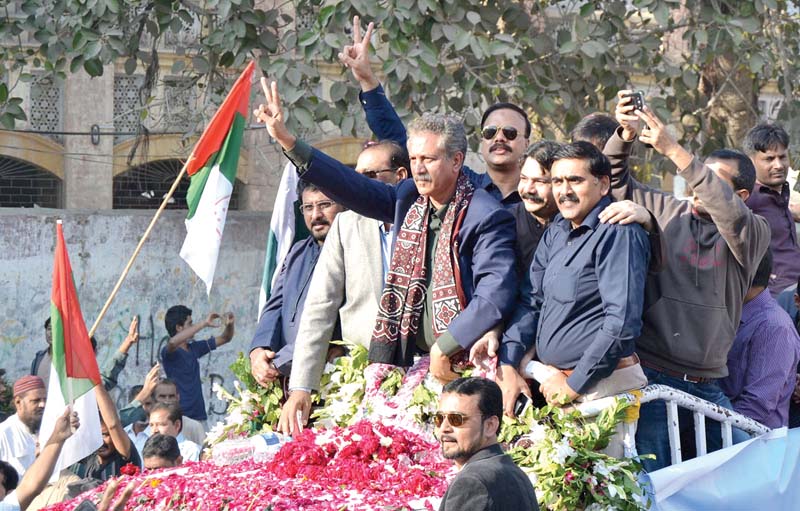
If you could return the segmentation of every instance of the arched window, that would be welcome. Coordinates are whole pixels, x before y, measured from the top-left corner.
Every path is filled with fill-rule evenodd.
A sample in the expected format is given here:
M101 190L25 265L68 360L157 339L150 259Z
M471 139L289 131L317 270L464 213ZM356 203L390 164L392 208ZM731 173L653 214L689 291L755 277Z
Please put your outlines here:
M182 167L183 161L176 159L168 159L144 163L130 169L115 176L113 180L113 209L157 209L169 190ZM190 182L186 175L181 181L168 204L166 209L187 209L186 196ZM238 196L241 184L238 178L235 183L228 210L237 210L239 206Z
M62 182L59 177L44 169L26 161L7 156L0 155L0 207L29 207L62 208Z

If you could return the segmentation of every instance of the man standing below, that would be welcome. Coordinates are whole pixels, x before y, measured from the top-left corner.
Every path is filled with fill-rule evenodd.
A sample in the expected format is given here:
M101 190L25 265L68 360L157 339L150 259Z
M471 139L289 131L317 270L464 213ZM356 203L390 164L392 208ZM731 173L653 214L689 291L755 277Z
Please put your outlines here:
M487 167L486 174L476 173L464 165L463 171L476 188L483 189L507 207L521 201L517 188L521 166L531 133L531 125L526 113L522 108L511 103L497 103L490 106L482 115L480 152ZM356 15L353 22L353 45L346 46L339 55L339 60L352 71L361 88L359 98L365 111L368 125L377 138L393 140L402 145L406 144L408 133L372 70L369 59L370 40L374 26L371 22L362 39L360 28L360 19Z
M497 441L503 415L501 390L494 382L481 378L461 378L444 385L438 408L433 417L436 435L441 445L443 457L454 461L460 471L448 487L438 511L458 511L467 510L484 511L531 510L535 511L539 509L534 489L529 478L503 451Z
M720 387L731 400L734 410L773 429L787 426L791 399L796 383L796 370L800 356L800 337L791 319L770 294L767 287L772 269L772 256L769 250L759 266L744 300L740 324L728 356L728 376L720 380Z
M649 384L665 384L728 408L733 408L720 388L716 380L727 375L727 356L740 320L743 300L756 269L769 245L769 227L766 221L752 212L744 203L755 181L755 171L749 157L737 151L723 150L712 153L703 164L677 143L660 120L648 109L635 112L629 90L618 91L616 117L622 126L610 139L604 151L612 162L613 172L612 193L617 200L629 199L647 208L656 218L666 238L663 244L667 251L664 267L660 273L650 275L646 289L642 332L635 343ZM693 201L682 201L667 193L642 185L631 176L627 163L631 146L636 137L640 119L646 124L639 138L672 161L693 190ZM664 401L654 401L641 406L636 442L639 454L656 454L656 460L642 460L649 472L666 466L671 462L666 407ZM690 413L682 408L680 420L685 449L693 438L693 423ZM720 445L719 423L706 425L712 433L708 439L710 448Z
M33 462L36 456L37 437L42 420L46 401L46 391L44 382L39 376L24 376L16 381L13 387L13 397L16 413L0 423L0 459L12 464L21 478Z
M183 463L183 458L177 441L175 437L168 435L157 433L148 439L144 446L142 456L145 470L154 470L164 468L170 468L178 466Z
M309 181L301 180L298 186L298 195L302 202L301 209L306 226L311 234L308 238L293 245L285 257L280 272L260 318L250 349L251 372L254 378L262 385L266 385L280 377L290 376L293 354L310 282L324 243L335 217L342 211L342 207Z
M51 318L48 316L44 323L45 340L48 348L36 352L31 365L30 375L39 376L44 382L45 386L48 386L52 360L51 353L52 339Z
M213 350L231 341L234 335L234 315L229 312L224 316L224 330L220 335L203 340L194 340L194 336L204 328L220 326L221 315L212 312L203 322L194 324L192 320L192 310L182 305L176 305L167 310L165 317L165 326L171 338L160 352L161 361L167 376L177 383L180 393L180 406L190 418L203 422L207 420L198 360Z
M328 190L337 201L359 213L394 225L396 242L370 347L370 362L409 366L417 349L430 352L430 372L443 382L457 378L451 368L450 357L464 349L469 349L482 335L502 321L510 311L516 291L514 269L514 219L484 190L475 188L461 170L467 148L463 125L452 117L430 114L419 118L409 126L408 150L414 181L406 180L393 187L362 176L295 137L286 128L276 82L269 85L262 79L266 100L255 113L255 117L266 124L269 133L300 170L302 177Z
M199 461L200 452L201 450L200 445L186 439L182 433L182 412L178 406L161 403L157 403L152 407L149 420L152 434L158 433L175 437L178 443L181 455L184 461Z
M161 403L174 406L180 406L180 394L176 382L168 378L163 378L158 383L153 391L152 397L154 403ZM201 446L205 439L205 432L202 423L184 415L181 418L182 422L182 426L181 430L184 436L189 440Z
M359 215L351 210L338 214L328 235L310 283L296 344L289 386L290 396L282 408L279 429L288 435L299 428L297 412L302 412L302 423L307 419L311 405L311 391L319 388L329 343L338 319L341 326L341 338L368 348L372 333L372 318L376 317L384 280L390 265L392 242L392 225ZM393 186L408 176L409 161L406 151L393 141L383 141L369 146L360 153L355 171Z
M619 224L601 223L602 211L612 203L609 196L611 169L608 159L588 141L563 145L553 156L551 179L554 194L560 213L545 233L536 251L530 273L530 285L521 296L500 348L500 363L517 367L534 338L537 358L552 369L552 375L541 383L540 390L550 404L565 404L576 400L589 401L644 386L646 381L635 350L634 342L641 330L642 301L650 254L650 244L644 228L637 224ZM614 445L609 447L609 455L622 456L622 439L615 437Z
M787 288L794 286L800 274L800 250L794 218L789 208L790 188L787 179L789 168L789 159L788 154L789 136L781 126L766 123L757 125L748 132L742 144L744 152L751 158L756 172L756 183L750 195L745 202L752 211L766 219L771 231L770 245L773 255L773 275L770 279L769 288L774 298Z

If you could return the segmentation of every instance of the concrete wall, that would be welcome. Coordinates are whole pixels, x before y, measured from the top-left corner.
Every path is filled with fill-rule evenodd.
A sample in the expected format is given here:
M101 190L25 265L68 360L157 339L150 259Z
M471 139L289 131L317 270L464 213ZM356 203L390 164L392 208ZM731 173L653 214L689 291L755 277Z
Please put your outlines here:
M167 334L163 322L166 308L181 303L193 308L195 320L212 311L232 311L236 316L236 335L231 343L200 360L204 396L211 420L222 417L226 406L211 395L211 384L216 381L231 389L233 378L228 367L239 351L247 351L254 332L270 213L231 212L228 216L211 296L206 296L204 285L178 255L185 233L184 225L185 211L166 211L155 227L116 299L101 323L96 335L99 343L98 360L101 365L108 360L124 338L133 315L140 315L140 343L131 349L127 365L114 396L122 405L131 386L141 383L145 374L157 358L159 345ZM56 218L63 218L65 238L84 317L89 329L154 213L149 211L64 211L41 209L0 209L0 327L0 367L7 370L11 382L28 371L35 352L45 347L43 324L49 313ZM219 331L205 330L209 336Z

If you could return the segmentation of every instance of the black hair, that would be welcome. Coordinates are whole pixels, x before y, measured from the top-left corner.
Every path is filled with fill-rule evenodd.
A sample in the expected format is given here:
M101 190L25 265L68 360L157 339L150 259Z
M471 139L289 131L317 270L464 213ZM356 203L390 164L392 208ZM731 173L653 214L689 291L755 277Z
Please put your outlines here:
M175 305L168 309L165 315L165 327L171 337L177 334L177 325L183 325L188 317L192 315L192 310L183 305Z
M516 112L522 116L525 122L525 138L529 138L531 133L531 124L529 120L528 115L522 108L512 103L506 102L498 102L488 107L484 112L481 121L481 129L483 128L487 118L494 111L507 109Z
M155 396L155 389L160 385L172 385L175 389L177 394L179 391L177 384L173 379L167 377L159 379L159 380L154 388L152 395Z
M134 400L138 394L143 388L143 385L139 384L132 386L129 390L128 398L129 402Z
M46 329L50 326L51 322L51 317L48 316L44 323L44 328Z
M444 386L441 394L450 393L467 396L479 395L478 408L484 420L495 415L499 420L497 432L499 434L502 423L503 411L503 399L502 392L498 384L493 381L484 378L474 377L469 377L465 378L460 378L450 382Z
M734 191L739 190L745 190L751 193L756 181L756 173L754 165L751 159L743 152L733 149L720 149L712 152L706 159L733 161L737 162L737 174L732 176L732 180Z
M746 135L742 143L742 148L745 153L751 156L757 152L764 152L781 147L788 148L790 141L788 133L780 126L776 124L765 123L761 123L750 129Z
M410 161L407 149L396 142L388 139L383 139L379 141L372 143L363 149L362 152L374 148L386 148L389 152L389 156L390 160L389 165L394 171L400 168L404 168L410 173Z
M319 188L314 184L308 181L302 179L298 181L297 190L297 195L302 203L302 197L303 193L307 190L312 192L319 191Z
M4 476L3 479L3 486L8 494L9 493L16 489L19 482L19 475L16 469L9 463L5 461L0 461L0 472L2 472Z
M92 347L94 353L96 354L97 350L97 341L95 337L91 335L90 340Z
M173 404L157 403L151 408L150 413L163 410L167 411L167 418L172 422L181 421L181 431L182 429L182 420L183 414L180 406Z
M613 117L599 112L595 112L586 116L579 121L570 133L571 141L573 142L582 141L589 142L602 151L610 138L620 125Z
M751 283L751 287L768 287L773 264L773 257L771 249L768 247L758 267Z
M526 158L532 158L545 170L549 172L553 162L553 156L562 145L557 142L549 140L540 140L529 146L526 152Z
M158 433L149 437L145 443L142 452L142 460L155 457L164 459L174 463L181 455L178 443L175 437Z
M611 164L607 157L593 144L585 141L577 141L567 144L563 144L555 153L552 157L552 163L564 159L574 159L585 160L589 162L589 169L592 175L596 177L611 177Z

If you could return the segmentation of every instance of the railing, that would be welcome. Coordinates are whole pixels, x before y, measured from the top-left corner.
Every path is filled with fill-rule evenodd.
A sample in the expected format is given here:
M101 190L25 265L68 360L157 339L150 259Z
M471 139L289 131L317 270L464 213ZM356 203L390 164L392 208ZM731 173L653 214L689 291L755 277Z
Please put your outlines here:
M707 447L705 423L707 418L720 422L723 448L732 445L732 428L735 427L752 435L760 435L771 430L767 427L743 415L692 395L665 385L649 385L641 390L641 398L629 393L611 396L588 402L577 404L576 408L585 416L590 417L597 415L604 409L612 405L616 398L626 399L631 402L645 403L662 399L666 405L670 448L672 464L680 463L682 459L678 412L678 407L683 407L693 412L697 456L707 454ZM623 423L623 443L625 456L636 456L634 423Z

